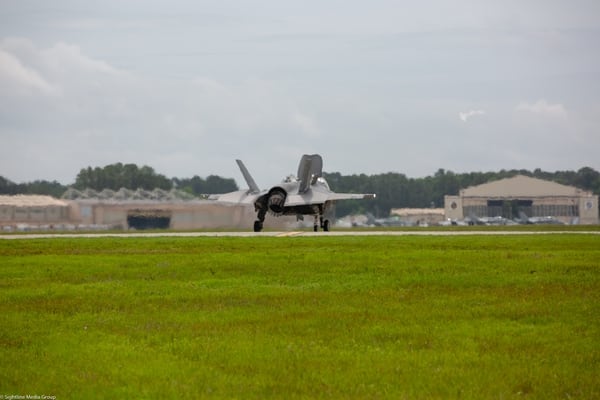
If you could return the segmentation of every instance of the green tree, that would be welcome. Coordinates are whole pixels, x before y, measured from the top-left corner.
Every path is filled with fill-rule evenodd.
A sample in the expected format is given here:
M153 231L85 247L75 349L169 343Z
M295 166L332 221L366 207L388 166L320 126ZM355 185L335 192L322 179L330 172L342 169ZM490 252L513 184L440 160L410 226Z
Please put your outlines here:
M194 177L182 179L173 179L178 189L183 190L191 194L197 195L208 194L220 194L238 190L238 187L234 179L223 178L215 175L211 175L204 179L196 175Z
M33 182L17 184L5 178L0 176L0 194L9 195L25 194L38 195L49 195L55 197L61 197L63 193L67 190L67 187L56 181L37 180Z
M13 195L17 193L17 185L13 182L1 176L0 177L0 194L9 195Z
M77 176L74 187L81 190L89 188L99 191L105 189L118 190L121 188L125 188L133 190L141 189L150 190L157 188L165 190L171 190L173 182L165 176L156 173L153 168L146 166L140 168L134 164L127 164L117 163L106 166L102 168L98 167L93 168L89 167L82 169Z

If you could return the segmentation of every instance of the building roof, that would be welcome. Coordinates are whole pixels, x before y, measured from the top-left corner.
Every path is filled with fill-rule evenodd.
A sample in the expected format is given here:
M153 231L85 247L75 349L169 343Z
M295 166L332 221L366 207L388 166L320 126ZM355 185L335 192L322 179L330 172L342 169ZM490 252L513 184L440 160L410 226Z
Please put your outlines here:
M0 206L32 207L62 206L67 207L68 203L64 201L56 199L50 196L38 195L16 195L12 196L6 195L0 195Z
M521 175L463 189L460 194L464 197L528 197L551 196L574 196L591 195L591 193L582 190L575 187L563 185L553 182Z

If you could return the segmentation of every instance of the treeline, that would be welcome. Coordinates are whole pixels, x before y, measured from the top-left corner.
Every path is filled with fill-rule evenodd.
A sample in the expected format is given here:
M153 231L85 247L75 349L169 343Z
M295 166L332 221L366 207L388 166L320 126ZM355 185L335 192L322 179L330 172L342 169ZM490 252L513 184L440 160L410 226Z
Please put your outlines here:
M537 169L533 171L523 170L502 170L498 172L483 172L457 173L440 169L432 176L421 178L410 178L400 173L389 173L373 175L343 175L337 172L324 174L332 190L342 192L376 193L376 199L364 201L344 201L337 204L336 213L339 217L348 214L370 212L377 216L388 216L391 208L409 207L414 208L444 207L444 195L457 195L460 189L514 176L520 174L576 187L600 195L600 172L586 166L577 171L564 171L548 172ZM65 186L57 182L39 181L22 184L16 184L0 176L0 194L42 194L60 197L70 186L80 190L89 188L98 191L105 189L118 190L123 187L132 190L142 189L151 190L158 188L165 190L178 189L194 195L225 193L239 189L234 179L210 175L206 179L196 176L189 178L169 178L155 172L153 168L147 166L139 167L134 164L117 163L103 167L86 167L79 172L73 185Z
M139 167L134 164L128 164L116 163L101 168L99 167L94 168L88 167L81 170L78 174L75 182L72 186L77 190L92 189L100 192L105 189L116 190L123 188L134 190L140 189L149 190L157 189L170 190L173 185L170 179L163 175L155 172L153 168L146 166Z
M168 178L164 175L155 172L153 168L148 166L139 167L134 164L127 164L118 163L100 167L88 167L80 170L74 183L66 186L57 182L37 181L29 183L17 184L0 176L0 194L33 194L50 195L56 197L60 197L71 187L79 190L92 189L99 192L105 189L116 191L122 188L133 190L141 189L148 190L158 189L167 190L175 189L187 192L193 195L226 193L232 191L238 190L235 180L212 175L205 179L198 176L190 178Z
M174 178L170 179L163 175L155 172L153 168L146 166L140 168L134 164L126 164L119 163L106 166L102 168L98 167L94 168L89 167L80 171L73 186L77 189L82 190L88 188L98 191L105 189L118 190L122 188L133 190L141 189L148 190L159 189L168 190L175 189L184 191L194 195L227 193L227 192L239 190L234 180L212 175L205 179L198 176L190 178Z
M178 190L183 190L191 194L197 195L204 194L220 194L239 190L238 187L234 179L230 178L224 178L215 175L211 175L204 179L196 175L195 177L181 179L173 178L172 181Z
M33 182L23 183L17 184L1 176L0 177L0 195L15 195L19 194L36 195L49 195L58 198L60 198L67 189L67 187L56 181L37 180Z

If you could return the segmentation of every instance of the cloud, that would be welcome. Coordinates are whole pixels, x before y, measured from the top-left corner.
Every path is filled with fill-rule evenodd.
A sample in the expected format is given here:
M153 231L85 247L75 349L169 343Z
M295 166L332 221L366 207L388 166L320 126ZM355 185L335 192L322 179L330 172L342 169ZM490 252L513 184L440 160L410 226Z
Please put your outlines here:
M94 59L83 54L79 47L68 43L59 42L51 47L42 51L41 54L45 59L45 64L50 68L60 71L67 72L74 71L91 73L110 74L116 74L120 72L117 69L111 66L105 61Z
M128 74L113 67L104 61L95 59L85 55L79 47L65 43L59 42L50 47L43 49L37 48L32 41L24 38L7 38L0 41L0 98L6 98L10 96L33 96L46 95L63 97L68 94L72 99L74 95L87 96L105 85L115 84L122 85Z
M522 102L515 109L520 112L524 112L538 115L542 116L560 118L566 118L568 113L565 107L561 103L554 104L548 103L545 99L541 99L534 103Z
M57 92L56 88L44 79L40 73L34 69L25 65L14 55L0 48L0 86L5 91L9 91L16 94L29 94L33 93L52 94Z
M77 46L61 42L40 49L27 39L0 40L0 103L4 105L0 110L0 129L4 145L0 147L0 173L12 180L57 179L65 183L72 181L79 170L87 166L104 165L118 161L152 165L156 169L169 176L188 176L215 173L231 176L237 176L234 159L250 154L259 158L266 153L279 164L285 164L290 156L282 151L277 154L270 148L255 150L258 143L271 147L282 143L294 149L294 154L314 150L310 146L322 132L313 103L298 101L289 90L271 81L255 78L230 81L209 76L177 80L151 77L122 70L102 60L89 56ZM263 173L273 173L271 167Z
M487 42L497 40L497 32L469 30L383 35L344 34L323 29L305 32L305 21L289 30L277 23L238 27L216 24L181 24L178 18L170 18L177 23L152 29L110 29L100 23L92 29L107 28L83 37L79 28L36 34L32 28L16 30L36 40L13 38L0 40L0 137L0 174L13 180L56 179L68 184L81 168L120 161L149 165L170 177L215 174L240 178L234 159L242 158L261 182L273 182L294 169L299 154L318 152L325 158L325 170L346 173L399 171L411 176L423 176L442 167L460 171L518 167L578 168L583 162L597 168L597 108L583 115L581 107L598 103L597 82L590 70L551 56L560 51L536 51L537 57L519 57L507 64L506 57L540 48L538 39L526 45L510 42L490 47ZM568 60L579 60L594 46L570 36L576 45ZM293 42L283 40L255 41L268 34L299 34ZM451 81L446 78L448 70L464 71ZM557 99L574 99L568 111ZM552 102L540 99L540 93L553 93ZM476 52L482 56L466 63L469 54ZM553 143L559 151L548 152L546 143ZM524 36L517 32L509 37L519 41ZM512 158L513 151L522 151L522 158ZM420 149L426 149L431 157L422 158ZM495 76L487 85L474 84ZM446 48L463 49L456 55ZM561 121L549 115L569 116ZM181 37L194 37L199 40L185 41ZM398 75L398 64L407 72ZM243 13L232 17L242 22ZM420 49L407 54L404 49ZM580 69L588 74L574 74ZM520 141L529 146L514 145Z
M467 122L471 117L480 115L484 115L487 113L483 110L472 110L465 112L461 112L459 113L459 117L463 122Z

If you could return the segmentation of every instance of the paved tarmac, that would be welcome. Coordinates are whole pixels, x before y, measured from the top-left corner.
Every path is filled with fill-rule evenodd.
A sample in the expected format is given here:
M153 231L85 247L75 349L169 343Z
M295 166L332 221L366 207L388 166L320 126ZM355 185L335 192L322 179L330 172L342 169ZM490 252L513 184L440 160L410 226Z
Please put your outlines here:
M0 234L0 239L11 240L58 238L92 238L109 237L120 238L143 237L319 237L366 236L457 236L480 235L541 235L564 234L587 234L600 235L600 231L458 231L442 230L436 231L432 230L414 231L382 231L360 230L343 230L341 231L320 232L302 231L271 231L257 233L245 231L227 232L145 232L109 233L33 233L11 234Z

